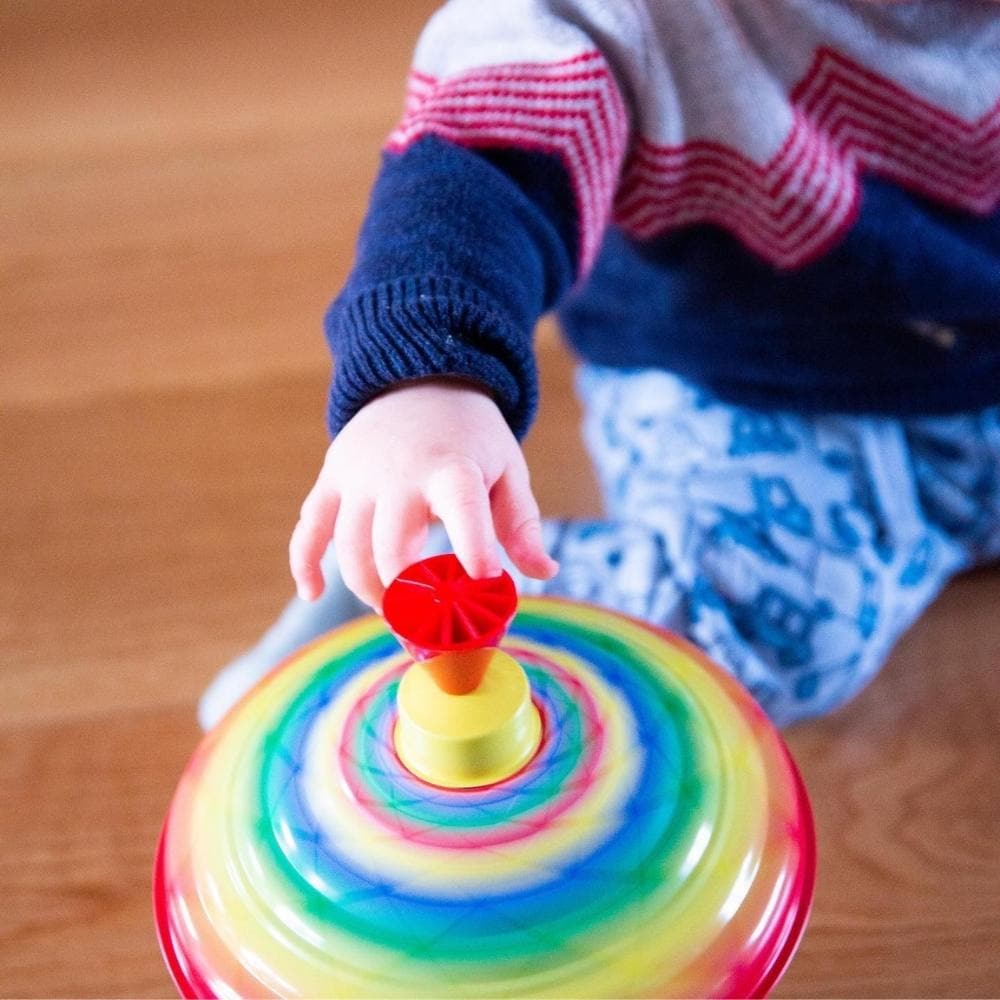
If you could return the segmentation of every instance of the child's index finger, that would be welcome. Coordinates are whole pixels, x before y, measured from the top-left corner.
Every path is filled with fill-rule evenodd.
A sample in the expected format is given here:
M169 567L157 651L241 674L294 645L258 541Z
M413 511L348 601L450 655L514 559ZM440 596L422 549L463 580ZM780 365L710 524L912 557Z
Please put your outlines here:
M489 497L481 472L472 462L452 464L441 469L428 479L426 495L430 511L442 521L456 555L468 575L475 579L494 577L502 572Z

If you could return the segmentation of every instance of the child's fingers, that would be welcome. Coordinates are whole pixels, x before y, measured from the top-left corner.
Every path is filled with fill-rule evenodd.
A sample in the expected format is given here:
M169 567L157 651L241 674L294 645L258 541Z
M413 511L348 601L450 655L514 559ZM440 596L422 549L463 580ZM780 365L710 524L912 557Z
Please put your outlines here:
M303 503L298 521L293 531L289 545L289 564L299 597L305 600L314 600L322 594L325 584L320 566L320 562L333 535L339 504L339 494L317 482Z
M540 579L550 579L558 570L558 563L545 552L542 536L539 508L532 492L526 466L522 462L510 465L495 485L491 494L492 511L498 539L517 568L528 576Z
M418 559L427 535L427 529L430 513L424 500L418 495L379 497L376 503L372 527L372 547L376 569L383 585L387 587L400 572Z
M441 468L431 475L427 482L425 494L431 510L443 523L456 555L467 573L474 578L498 576L502 568L497 551L497 543L488 496L481 469L473 462L455 461Z
M346 586L362 600L375 609L380 608L383 588L376 569L372 553L372 528L374 505L370 500L351 503L342 502L334 532L334 543L337 555L338 568Z

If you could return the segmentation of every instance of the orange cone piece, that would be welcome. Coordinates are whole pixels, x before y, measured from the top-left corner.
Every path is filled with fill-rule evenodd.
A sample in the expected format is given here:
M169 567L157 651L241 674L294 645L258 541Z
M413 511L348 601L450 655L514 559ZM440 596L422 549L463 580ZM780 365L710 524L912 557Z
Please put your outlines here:
M490 650L469 650L440 654L423 661L423 665L431 675L439 688L447 694L456 695L469 694L479 688L490 660Z

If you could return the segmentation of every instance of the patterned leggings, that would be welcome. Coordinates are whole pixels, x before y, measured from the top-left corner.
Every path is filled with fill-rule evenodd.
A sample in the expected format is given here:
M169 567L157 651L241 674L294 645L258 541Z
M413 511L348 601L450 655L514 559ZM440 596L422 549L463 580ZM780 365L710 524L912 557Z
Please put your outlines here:
M730 406L675 376L656 370L623 371L589 366L580 370L578 388L586 407L585 436L602 485L608 520L546 523L547 545L563 567L553 582L518 581L524 592L557 594L609 606L685 634L741 679L779 725L830 711L850 698L874 676L900 635L958 570L1000 557L1000 407L957 416L906 419L766 412Z

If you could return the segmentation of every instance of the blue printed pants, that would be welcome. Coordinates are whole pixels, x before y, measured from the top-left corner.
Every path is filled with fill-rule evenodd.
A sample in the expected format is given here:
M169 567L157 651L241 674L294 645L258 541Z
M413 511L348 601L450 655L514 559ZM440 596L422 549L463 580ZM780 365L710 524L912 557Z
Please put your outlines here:
M779 725L830 711L850 698L876 674L898 637L958 570L1000 557L1000 408L955 416L911 419L765 412L728 405L671 374L655 370L624 371L590 366L581 369L577 384L586 409L584 432L604 492L607 520L546 523L547 544L562 566L559 576L543 586L527 580L522 589L588 600L623 611L686 635L743 681Z

